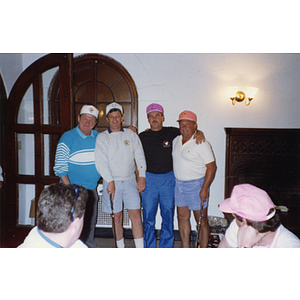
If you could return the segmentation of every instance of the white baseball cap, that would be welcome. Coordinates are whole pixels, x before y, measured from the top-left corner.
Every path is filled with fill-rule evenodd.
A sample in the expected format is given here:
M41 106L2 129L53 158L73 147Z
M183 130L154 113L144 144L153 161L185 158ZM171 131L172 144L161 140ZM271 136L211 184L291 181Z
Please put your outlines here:
M110 110L115 109L121 110L120 111L122 115L123 113L123 109L121 105L115 102L113 102L106 106L106 117L110 111Z
M96 119L98 119L99 111L98 109L91 105L84 105L81 110L80 112L80 116L82 114L90 114L94 116L95 116Z

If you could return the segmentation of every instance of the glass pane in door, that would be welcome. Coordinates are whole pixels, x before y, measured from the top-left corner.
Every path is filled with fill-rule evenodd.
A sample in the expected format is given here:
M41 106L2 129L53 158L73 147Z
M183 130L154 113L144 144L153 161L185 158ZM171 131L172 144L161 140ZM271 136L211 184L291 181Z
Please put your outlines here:
M58 143L59 139L59 135L49 134L44 134L43 137L43 141L44 145L43 150L44 148L44 175L47 176L54 176L54 172L53 170L55 159L56 147Z
M50 124L59 124L58 118L59 114L59 95L55 95L55 99L50 97L51 93L51 88L53 88L52 83L53 78L58 76L57 75L60 67L56 67L49 70L48 70L42 74L43 96L43 124L49 125ZM56 83L57 84L59 84L59 77Z
M97 103L100 102L104 103L102 102L108 103L113 102L114 98L114 96L111 91L107 85L101 82L99 83L98 81L97 86Z
M122 78L111 88L113 92L115 97L115 101L120 103L123 102L131 102L131 96L129 88L124 78Z
M18 184L18 224L21 225L34 225L35 223L35 185L33 184Z
M22 134L18 133L17 135L18 155L18 174L25 175L34 175L35 173L34 146L34 134Z
M49 138L50 138L49 134L44 134L44 139L43 137L44 143L44 175L49 176L50 174L50 143Z
M123 107L124 115L124 119L123 126L126 127L133 125L137 125L135 124L131 124L131 103L120 103L122 102L118 103Z
M21 102L20 107L18 114L18 121L17 119L18 124L32 124L34 123L34 119L33 100L33 92L32 83L27 90Z

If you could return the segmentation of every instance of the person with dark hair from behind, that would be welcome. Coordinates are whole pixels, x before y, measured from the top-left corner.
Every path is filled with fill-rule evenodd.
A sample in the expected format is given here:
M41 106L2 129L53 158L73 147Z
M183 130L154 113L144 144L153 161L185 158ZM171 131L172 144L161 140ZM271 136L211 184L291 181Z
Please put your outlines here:
M273 248L300 248L300 239L281 224L279 216L276 212L276 207L267 193L263 190L250 184L241 184L234 187L230 198L226 199L219 205L219 209L224 213L232 213L235 219L231 223L218 247L221 248L252 248L256 247Z
M84 217L88 195L87 191L84 187L77 185L66 185L62 183L57 183L44 188L39 198L37 206L37 226L33 228L23 242L18 248L88 248L82 241L78 239L81 233L83 227Z

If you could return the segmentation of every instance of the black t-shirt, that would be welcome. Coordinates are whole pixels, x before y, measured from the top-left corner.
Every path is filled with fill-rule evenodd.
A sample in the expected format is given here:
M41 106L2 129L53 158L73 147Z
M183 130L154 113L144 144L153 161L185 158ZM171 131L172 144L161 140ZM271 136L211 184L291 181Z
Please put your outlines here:
M172 149L172 142L174 138L181 134L180 133L179 129L174 127L164 127L159 131L153 131L151 130L145 131L139 134L144 150L145 155L147 164L147 171L151 173L160 174L167 173L173 170Z

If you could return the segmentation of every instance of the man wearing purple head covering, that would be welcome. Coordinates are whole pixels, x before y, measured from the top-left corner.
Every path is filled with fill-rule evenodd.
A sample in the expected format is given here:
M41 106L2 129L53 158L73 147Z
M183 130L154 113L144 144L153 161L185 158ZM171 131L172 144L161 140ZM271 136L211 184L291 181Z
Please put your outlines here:
M174 236L173 227L175 204L174 197L175 179L173 171L172 148L172 142L174 138L180 134L179 128L163 126L164 118L164 110L162 106L156 103L151 103L146 109L148 121L150 125L150 129L139 134L140 139L142 143L146 159L147 166L146 179L146 187L142 194L143 215L144 223L144 247L151 248L156 248L155 219L159 203L162 219L159 248L173 248ZM204 134L199 130L196 134L196 142L199 143L204 139Z

